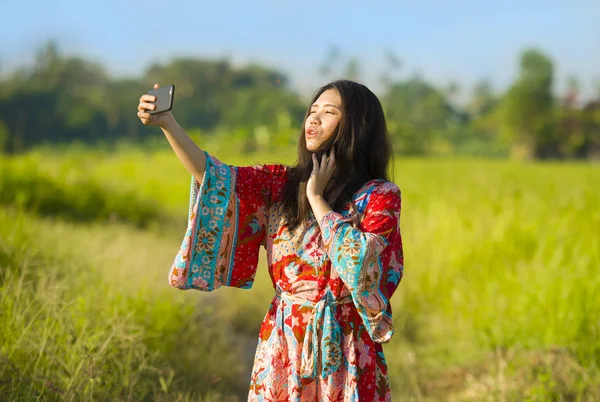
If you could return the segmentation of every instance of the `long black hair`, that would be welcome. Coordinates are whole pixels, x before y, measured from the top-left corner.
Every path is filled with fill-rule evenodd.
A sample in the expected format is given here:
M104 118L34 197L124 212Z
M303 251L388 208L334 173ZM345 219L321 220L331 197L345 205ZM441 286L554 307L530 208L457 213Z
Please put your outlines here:
M393 152L387 130L384 112L379 99L364 85L348 80L337 80L319 88L314 95L305 115L298 145L298 159L295 165L291 167L283 195L282 209L284 218L290 230L297 228L302 222L310 220L311 208L306 195L306 187L308 179L313 169L312 152L307 150L304 125L310 113L310 107L324 91L335 89L342 99L342 117L334 135L315 152L320 155L335 146L335 159L336 169L325 190L324 198L335 211L340 212L352 198L353 194L369 181L376 179L388 179L388 169L393 156Z

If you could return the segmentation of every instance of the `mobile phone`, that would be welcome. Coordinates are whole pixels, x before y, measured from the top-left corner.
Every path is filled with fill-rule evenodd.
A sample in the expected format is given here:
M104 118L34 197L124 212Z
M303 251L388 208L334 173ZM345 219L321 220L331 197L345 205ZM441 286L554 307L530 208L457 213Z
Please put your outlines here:
M176 87L172 84L163 86L156 89L152 89L147 93L156 97L156 99L154 103L156 106L155 110L148 110L147 112L152 115L163 113L171 110L173 105L175 88Z

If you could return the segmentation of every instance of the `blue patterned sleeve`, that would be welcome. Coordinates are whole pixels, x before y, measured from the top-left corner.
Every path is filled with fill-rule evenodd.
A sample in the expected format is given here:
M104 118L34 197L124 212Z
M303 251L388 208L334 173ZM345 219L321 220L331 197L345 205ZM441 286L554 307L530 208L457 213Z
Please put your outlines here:
M359 225L353 224L351 220L336 212L328 212L320 222L323 241L332 265L352 295L353 301L371 338L376 342L388 342L393 333L390 299L399 284L403 274L403 252L399 224L401 202L399 189L394 183L385 182L372 188L364 195L367 205Z
M192 178L188 226L181 246L169 273L169 285L182 289L194 289L209 291L225 286L248 288L252 286L258 262L259 250L264 238L268 209L270 205L275 173L281 171L278 165L238 167L227 165L206 153L206 170L200 185Z

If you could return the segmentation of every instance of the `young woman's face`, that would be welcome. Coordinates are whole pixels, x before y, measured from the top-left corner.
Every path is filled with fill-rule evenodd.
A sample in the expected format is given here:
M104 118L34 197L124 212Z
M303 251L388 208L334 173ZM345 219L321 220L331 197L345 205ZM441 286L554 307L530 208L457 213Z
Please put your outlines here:
M316 151L319 147L333 136L342 117L342 100L337 90L333 89L329 89L324 91L310 108L310 113L305 122L305 136L307 149L312 152Z

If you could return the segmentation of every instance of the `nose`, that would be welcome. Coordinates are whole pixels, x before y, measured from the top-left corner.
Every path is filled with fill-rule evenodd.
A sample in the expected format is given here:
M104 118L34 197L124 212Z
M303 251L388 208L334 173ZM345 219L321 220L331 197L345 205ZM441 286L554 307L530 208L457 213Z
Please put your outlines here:
M318 117L318 113L314 113L309 116L309 123L312 125L316 125L320 123L320 119Z

